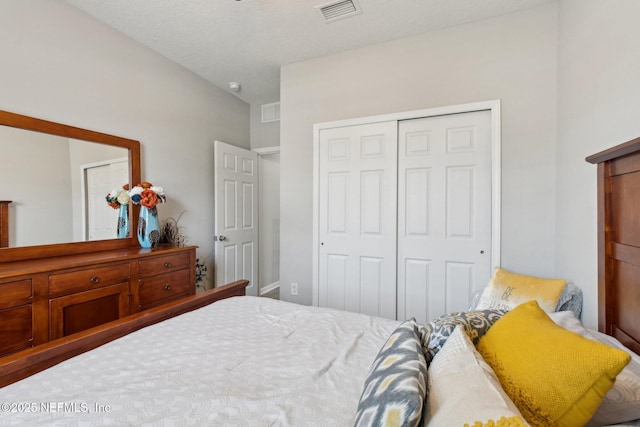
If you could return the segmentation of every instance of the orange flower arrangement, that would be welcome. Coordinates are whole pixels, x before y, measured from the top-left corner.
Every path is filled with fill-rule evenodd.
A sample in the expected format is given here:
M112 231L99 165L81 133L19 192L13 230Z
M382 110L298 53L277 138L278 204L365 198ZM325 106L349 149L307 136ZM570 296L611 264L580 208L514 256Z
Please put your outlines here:
M129 184L124 184L121 189L115 189L110 192L105 198L109 206L110 206L114 209L119 209L121 205L127 205L130 200L130 196L128 191L129 189Z
M166 197L163 188L159 186L154 186L148 182L142 182L132 188L129 193L132 203L139 204L150 209L155 208L158 203L163 203L166 201Z

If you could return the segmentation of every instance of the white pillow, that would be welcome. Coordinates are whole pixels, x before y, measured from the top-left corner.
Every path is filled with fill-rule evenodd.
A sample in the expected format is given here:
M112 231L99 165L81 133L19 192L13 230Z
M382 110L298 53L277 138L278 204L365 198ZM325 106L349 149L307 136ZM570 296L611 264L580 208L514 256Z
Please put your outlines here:
M614 385L605 396L603 402L587 425L587 427L592 427L620 423L640 419L640 357L627 348L615 338L591 329L585 328L581 321L575 317L574 313L570 311L549 313L549 315L556 324L582 336L625 351L631 355L632 360L617 376Z
M424 426L462 426L466 423L472 425L477 421L485 423L491 420L497 421L503 417L509 418L517 416L524 420L521 414L514 404L504 392L493 370L488 366L465 333L461 326L457 326L442 348L435 356L428 370L429 395L425 407Z

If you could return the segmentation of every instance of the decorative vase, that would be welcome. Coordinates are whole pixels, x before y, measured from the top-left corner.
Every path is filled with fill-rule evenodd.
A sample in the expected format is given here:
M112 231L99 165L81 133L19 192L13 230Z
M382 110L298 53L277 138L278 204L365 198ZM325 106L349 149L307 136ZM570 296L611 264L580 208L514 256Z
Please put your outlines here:
M141 205L140 211L137 236L140 244L143 248L151 248L157 246L160 240L160 233L159 222L157 214L157 207L147 208Z
M127 238L129 235L130 226L129 228L129 204L124 204L120 206L118 215L117 232L117 238Z

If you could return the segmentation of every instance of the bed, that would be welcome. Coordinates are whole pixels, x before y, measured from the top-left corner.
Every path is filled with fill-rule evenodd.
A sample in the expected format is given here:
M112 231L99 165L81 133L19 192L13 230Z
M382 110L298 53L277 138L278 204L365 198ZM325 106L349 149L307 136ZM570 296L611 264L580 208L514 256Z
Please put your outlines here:
M564 344L569 333L582 346L613 354L618 360L611 382L616 386L631 384L626 392L637 393L640 388L640 360L636 354L640 349L640 274L635 274L635 234L640 235L640 224L617 211L640 199L640 177L640 138L587 159L598 164L599 190L599 331L586 329L572 311L543 310L544 298L519 304L514 308L484 306L479 310L449 315L420 326L410 319L403 322L323 308L309 307L263 298L240 296L247 282L238 282L0 359L0 425L20 426L77 425L130 425L329 426L378 425L383 393L377 376L394 355L394 369L411 371L410 380L394 391L415 397L412 409L416 414L411 423L403 423L400 413L396 425L530 425L514 413L523 414L503 393L499 378L488 374L499 340L539 333L529 357L541 353L543 365L556 352L539 343L556 332ZM492 392L474 396L471 378L477 376L490 384ZM503 327L507 319L520 319L521 313L533 313L540 321L515 322ZM640 410L640 399L624 405L628 417ZM503 402L504 413L484 411L498 401ZM471 417L462 417L474 404L484 406ZM551 320L551 335L538 325ZM621 425L640 425L640 418L627 420ZM615 416L624 410L615 405L609 410ZM478 311L486 312L484 320L478 322ZM523 328L526 334L515 333L515 326ZM471 329L458 321L464 317Z
M8 402L59 402L76 404L80 412L50 412L0 414L0 424L37 426L48 425L52 421L96 425L103 423L130 425L252 425L341 425L353 414L353 396L358 396L362 385L359 380L365 375L380 345L397 325L396 321L369 318L358 314L306 307L265 298L245 296L227 299L135 332L50 369L2 389L2 400ZM82 412L85 404L88 412Z
M19 426L79 425L113 425L332 426L353 425L364 382L379 350L401 322L336 310L303 306L265 298L243 296L224 299L190 312L138 330L0 389L0 401L4 406L0 412L0 425Z

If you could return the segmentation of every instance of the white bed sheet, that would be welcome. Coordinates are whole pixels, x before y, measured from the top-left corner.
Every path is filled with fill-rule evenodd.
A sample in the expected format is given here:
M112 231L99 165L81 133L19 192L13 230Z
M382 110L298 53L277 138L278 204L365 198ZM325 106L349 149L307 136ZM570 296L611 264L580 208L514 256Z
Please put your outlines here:
M209 306L133 333L19 382L0 389L0 425L17 426L81 426L131 425L144 426L352 426L364 379L379 349L399 322L352 313L304 306L263 298L236 297L217 302Z

